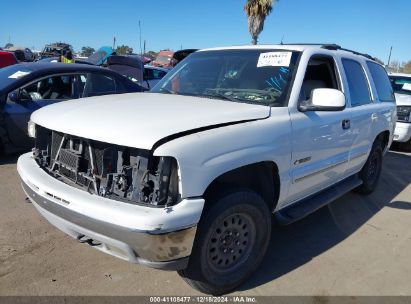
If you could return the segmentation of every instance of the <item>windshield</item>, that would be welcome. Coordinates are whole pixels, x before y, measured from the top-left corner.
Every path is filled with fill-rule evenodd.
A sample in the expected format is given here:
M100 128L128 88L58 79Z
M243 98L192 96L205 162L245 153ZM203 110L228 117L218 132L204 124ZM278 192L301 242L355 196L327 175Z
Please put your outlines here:
M242 50L225 50L197 52L192 54L179 64L160 81L151 91L156 93L177 94L203 97L263 105L284 106L292 75L299 53L281 50L244 49Z
M411 74L409 77L405 76L389 76L393 89L395 93L402 94L411 95Z
M4 89L11 84L17 80L31 73L33 71L25 65L19 64L15 64L17 65L13 65L3 68L0 69L0 91Z

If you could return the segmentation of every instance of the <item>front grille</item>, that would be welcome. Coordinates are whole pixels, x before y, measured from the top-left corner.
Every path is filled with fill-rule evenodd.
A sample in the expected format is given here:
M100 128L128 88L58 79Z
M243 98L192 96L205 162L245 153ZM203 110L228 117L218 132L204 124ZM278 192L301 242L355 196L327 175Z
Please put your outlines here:
M407 106L397 106L397 121L404 122L410 122L409 118L411 114L410 115L411 109L411 107Z
M397 113L397 121L404 122L408 122L409 120L409 114L399 113Z

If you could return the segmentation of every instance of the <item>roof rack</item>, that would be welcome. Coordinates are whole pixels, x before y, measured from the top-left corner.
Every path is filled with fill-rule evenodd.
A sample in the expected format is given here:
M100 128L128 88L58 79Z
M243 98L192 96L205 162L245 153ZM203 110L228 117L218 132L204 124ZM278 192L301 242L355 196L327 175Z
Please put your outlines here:
M310 45L314 46L319 45L317 46L330 45L336 45L336 44L320 43L285 43L281 42L280 45Z
M340 50L350 52L356 55L359 55L375 61L377 59L376 58L368 54L362 53L355 51L343 48L341 46L334 43L282 43L281 41L281 45L285 45L283 44L290 45L301 45L318 46L322 46L320 47L329 50Z
M356 55L359 55L375 61L376 59L372 56L368 54L366 54L351 50L343 48L341 46L334 44L325 44L321 46L322 48L330 50L340 50L350 52Z

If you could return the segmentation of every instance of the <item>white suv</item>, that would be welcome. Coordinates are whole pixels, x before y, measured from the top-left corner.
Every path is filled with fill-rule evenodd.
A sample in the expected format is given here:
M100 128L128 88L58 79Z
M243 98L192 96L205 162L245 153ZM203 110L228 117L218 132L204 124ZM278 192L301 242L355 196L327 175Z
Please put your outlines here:
M401 148L407 151L411 151L411 74L390 73L389 76L390 80L396 96L397 108L397 114L398 116L393 140L399 143Z
M386 71L369 56L346 50L334 45L259 45L208 49L194 53L171 71L148 93L105 96L61 103L43 108L32 115L29 132L36 142L33 152L22 155L17 162L24 190L39 212L58 228L82 242L119 258L161 269L176 270L193 287L203 292L215 294L226 293L245 281L257 268L263 258L270 240L272 222L288 224L300 219L351 190L364 194L372 193L378 183L384 153L391 144L396 116L395 98Z

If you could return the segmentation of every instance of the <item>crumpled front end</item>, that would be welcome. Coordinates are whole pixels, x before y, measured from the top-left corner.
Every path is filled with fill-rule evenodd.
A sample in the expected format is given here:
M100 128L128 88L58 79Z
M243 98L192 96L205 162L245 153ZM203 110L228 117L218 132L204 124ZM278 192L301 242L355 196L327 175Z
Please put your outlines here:
M197 226L202 212L204 202L203 198L182 199L179 194L177 162L173 158L165 157L153 157L148 151L103 143L59 133L36 126L36 147L33 152L22 155L18 161L18 171L21 177L23 189L36 208L50 223L79 241L107 253L131 262L144 264L152 267L171 270L182 269L186 266L193 244Z

